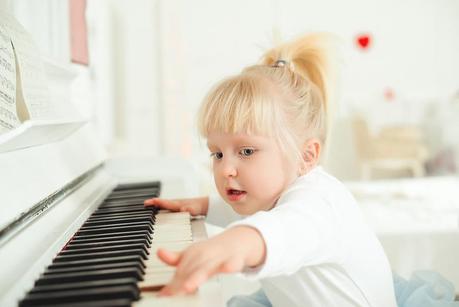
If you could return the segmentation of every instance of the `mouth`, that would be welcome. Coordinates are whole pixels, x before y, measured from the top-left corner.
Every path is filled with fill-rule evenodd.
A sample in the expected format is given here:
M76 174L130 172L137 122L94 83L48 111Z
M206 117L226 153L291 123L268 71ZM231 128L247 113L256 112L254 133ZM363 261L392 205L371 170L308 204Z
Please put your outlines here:
M226 189L226 194L229 200L232 201L238 201L242 199L248 193L245 191L234 189Z

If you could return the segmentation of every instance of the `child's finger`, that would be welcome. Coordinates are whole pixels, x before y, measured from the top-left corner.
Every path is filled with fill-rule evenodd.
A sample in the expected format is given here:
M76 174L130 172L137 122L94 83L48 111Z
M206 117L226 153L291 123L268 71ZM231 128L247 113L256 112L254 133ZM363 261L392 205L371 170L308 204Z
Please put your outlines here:
M157 295L161 297L162 296L170 296L174 294L174 293L175 292L171 291L171 287L168 285L167 285L162 288L161 289L158 293Z
M183 284L183 288L185 292L189 294L195 292L200 285L202 284L213 275L212 272L209 272L205 270L200 270L198 271L193 273Z
M198 287L208 279L208 276L204 269L197 272L193 273L185 280L182 278L185 276L178 276L182 274L175 274L173 278L170 283L163 287L158 294L158 296L168 296L182 294L191 294L197 291Z
M144 205L155 205L157 201L157 198L149 198L151 199L147 199L144 201Z
M179 262L181 253L179 252L175 252L166 250L162 248L159 248L157 252L157 255L160 260L167 264L171 266L176 266Z
M187 294L187 292L177 284L176 283L172 283L165 286L159 291L157 295L161 297L162 296L169 296L181 294Z
M159 198L152 198L144 201L144 205L147 206L157 206L161 208L172 210L177 210L179 206L178 206L177 202L163 199Z
M196 208L192 206L186 205L188 206L184 206L180 208L180 211L183 212L188 212L192 215L198 215L198 212Z
M174 277L173 283L179 284L179 290L188 294L192 293L197 290L199 286L200 286L210 278L221 271L220 268L220 261L211 260L200 264L194 267L194 269L192 265L187 265L187 273L183 273L177 270L177 274ZM180 268L177 269L180 270Z
M158 205L165 204L167 201L160 198L155 197L155 198L146 199L144 202L144 205Z
M183 286L183 279L178 276L176 271L176 273L170 282L162 288L158 294L158 296L168 296L182 294L187 294Z

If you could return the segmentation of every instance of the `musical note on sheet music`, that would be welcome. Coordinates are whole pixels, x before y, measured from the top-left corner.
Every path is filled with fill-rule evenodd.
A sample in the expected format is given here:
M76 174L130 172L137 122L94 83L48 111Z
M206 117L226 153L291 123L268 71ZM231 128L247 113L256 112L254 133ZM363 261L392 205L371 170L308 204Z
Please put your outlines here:
M16 111L16 72L14 52L10 37L5 27L0 24L0 133L10 130L16 127L20 124Z

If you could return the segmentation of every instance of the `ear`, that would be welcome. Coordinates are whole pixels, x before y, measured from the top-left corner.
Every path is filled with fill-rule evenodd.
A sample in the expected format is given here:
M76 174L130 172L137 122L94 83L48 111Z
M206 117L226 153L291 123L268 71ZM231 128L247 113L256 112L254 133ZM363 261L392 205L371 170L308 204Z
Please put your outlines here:
M321 143L319 139L315 138L311 138L304 143L302 150L302 155L303 159L302 164L302 169L301 173L304 174L308 172L311 169L318 164L320 156L321 150Z

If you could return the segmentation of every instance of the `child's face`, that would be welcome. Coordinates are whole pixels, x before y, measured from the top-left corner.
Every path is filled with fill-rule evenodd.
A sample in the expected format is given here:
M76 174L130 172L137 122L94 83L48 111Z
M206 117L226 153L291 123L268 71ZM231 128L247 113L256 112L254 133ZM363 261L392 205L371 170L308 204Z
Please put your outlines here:
M275 140L268 137L244 134L212 133L208 137L208 146L212 156L214 178L218 191L223 198L238 214L249 215L261 210L268 210L273 207L285 188L297 178L298 166L292 161L284 157Z

